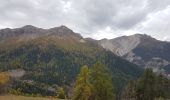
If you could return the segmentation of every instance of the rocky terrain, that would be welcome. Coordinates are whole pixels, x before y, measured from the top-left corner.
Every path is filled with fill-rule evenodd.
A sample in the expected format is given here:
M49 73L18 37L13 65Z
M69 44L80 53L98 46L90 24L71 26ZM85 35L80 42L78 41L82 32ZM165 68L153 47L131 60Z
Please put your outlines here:
M138 46L138 45L140 42L140 35L135 35L131 36L125 36L109 40L105 39L99 41L99 44L104 48L111 51L117 55L120 56L122 56L128 53Z
M122 57L127 60L145 68L153 68L154 70L155 71L160 73L160 72L168 74L170 73L164 69L164 67L169 65L170 63L170 54L169 56L170 50L170 43L165 41L160 41L155 39L150 36L143 34L134 34L136 35L118 37L118 38L108 40L106 39L100 40L99 43L102 47L113 52L115 54Z

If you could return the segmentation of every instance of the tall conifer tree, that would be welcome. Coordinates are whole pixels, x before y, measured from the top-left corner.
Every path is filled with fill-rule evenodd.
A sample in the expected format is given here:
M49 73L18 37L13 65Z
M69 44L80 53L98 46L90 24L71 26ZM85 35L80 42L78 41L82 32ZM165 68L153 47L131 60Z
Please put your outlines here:
M76 100L90 100L90 99L92 92L91 84L90 84L89 80L90 74L89 76L90 71L88 67L89 66L83 66L81 69L80 73L77 78L75 86L73 93L73 98L71 99Z
M115 94L114 96L114 92L113 85L111 75L109 73L107 69L104 65L100 63L96 63L93 67L91 71L91 83L93 87L93 100L114 100Z

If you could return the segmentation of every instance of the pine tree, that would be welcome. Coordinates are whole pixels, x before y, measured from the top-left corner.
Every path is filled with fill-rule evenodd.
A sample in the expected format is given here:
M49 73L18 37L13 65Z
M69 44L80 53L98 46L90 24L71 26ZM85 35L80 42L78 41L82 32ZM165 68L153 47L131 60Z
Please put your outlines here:
M90 100L91 95L92 93L92 89L91 85L89 81L90 75L89 76L90 71L88 67L89 66L83 66L81 69L80 73L77 78L75 86L73 93L73 98L71 99L76 100Z
M63 88L59 88L58 92L58 96L56 96L60 99L66 99L66 96Z
M91 73L91 83L93 87L93 100L114 100L114 95L115 97L114 92L113 85L111 76L108 72L108 71L105 66L100 63L96 63L93 67Z
M152 70L153 69L146 69L142 77L138 80L137 85L137 99L140 100L154 100L156 94L155 89L156 88L155 85L155 75Z
M128 84L124 89L122 95L122 100L136 100L136 82L131 80Z
M152 69L147 69L143 72L145 73L134 83L129 83L124 90L122 96L122 100L134 100L134 97L133 97L134 95L136 99L135 100L166 100L170 99L170 80L164 76L162 75L158 75L154 73L153 73ZM136 91L133 91L134 90Z
M156 77L155 84L155 91L156 93L155 94L157 98L164 97L165 97L166 91L167 86L166 88L165 85L164 79L165 80L163 75L159 75Z

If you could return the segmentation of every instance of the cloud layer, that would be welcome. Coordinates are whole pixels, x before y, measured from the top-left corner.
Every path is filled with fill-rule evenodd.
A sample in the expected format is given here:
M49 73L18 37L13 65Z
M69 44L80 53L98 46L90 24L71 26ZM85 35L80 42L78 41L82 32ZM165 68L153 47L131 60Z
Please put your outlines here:
M81 33L84 37L90 37L98 39L105 38L113 38L118 36L135 34L136 33L143 33L148 34L158 39L170 41L170 19L169 21L170 15L170 0L113 0L0 0L0 28L13 27L19 27L30 24L40 27L46 28L55 27L61 25L65 25L77 32Z

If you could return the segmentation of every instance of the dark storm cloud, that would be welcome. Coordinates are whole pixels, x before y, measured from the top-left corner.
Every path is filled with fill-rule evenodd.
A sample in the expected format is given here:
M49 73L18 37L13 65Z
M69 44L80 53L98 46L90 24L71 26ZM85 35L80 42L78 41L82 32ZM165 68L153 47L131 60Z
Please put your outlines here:
M24 25L31 24L40 27L48 28L51 27L55 27L59 25L65 25L80 33L85 36L90 36L92 37L97 35L102 36L98 38L104 38L105 36L111 38L116 36L123 35L134 34L128 32L139 32L143 33L144 32L156 37L166 38L164 39L167 40L170 38L168 37L170 30L166 25L170 25L170 21L168 20L170 16L169 11L170 0L112 0L0 0L0 28L11 27L20 27ZM106 34L104 35L98 35L99 34Z

